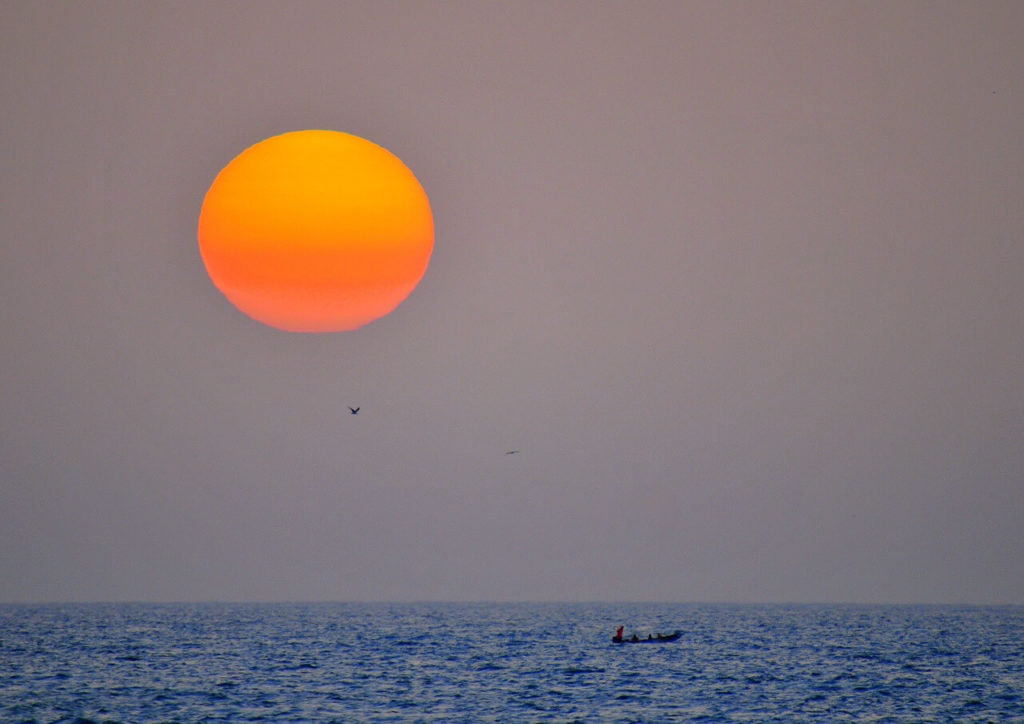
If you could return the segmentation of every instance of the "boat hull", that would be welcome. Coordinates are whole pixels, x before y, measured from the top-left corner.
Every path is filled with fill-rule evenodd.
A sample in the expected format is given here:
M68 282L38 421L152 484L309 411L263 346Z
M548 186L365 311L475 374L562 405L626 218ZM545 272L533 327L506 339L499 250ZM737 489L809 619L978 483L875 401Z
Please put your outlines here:
M643 644L666 643L675 641L679 639L681 635L681 631L676 631L669 635L660 636L653 638L628 638L612 637L612 642L618 644Z

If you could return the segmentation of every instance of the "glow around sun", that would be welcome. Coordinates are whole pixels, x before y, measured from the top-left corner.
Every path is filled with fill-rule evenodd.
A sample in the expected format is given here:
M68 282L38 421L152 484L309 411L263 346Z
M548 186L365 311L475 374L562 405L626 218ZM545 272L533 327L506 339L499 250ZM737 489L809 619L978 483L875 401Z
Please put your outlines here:
M244 150L219 173L204 198L198 225L199 248L209 276L218 289L242 312L267 325L291 332L332 332L352 330L390 313L410 294L425 273L434 245L433 219L427 195L411 171L391 152L363 138L335 131L305 130L271 137Z

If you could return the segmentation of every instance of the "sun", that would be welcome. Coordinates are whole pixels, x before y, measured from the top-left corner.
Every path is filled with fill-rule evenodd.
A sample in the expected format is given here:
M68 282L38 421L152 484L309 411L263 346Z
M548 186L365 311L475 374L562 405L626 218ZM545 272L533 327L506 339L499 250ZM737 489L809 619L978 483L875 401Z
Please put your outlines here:
M204 199L198 221L198 246L208 273L215 286L241 311L266 325L292 332L336 332L356 329L393 311L412 291L425 273L433 249L434 229L430 202L417 179L398 157L380 146L352 134L323 130L303 130L270 137L244 150L217 175Z

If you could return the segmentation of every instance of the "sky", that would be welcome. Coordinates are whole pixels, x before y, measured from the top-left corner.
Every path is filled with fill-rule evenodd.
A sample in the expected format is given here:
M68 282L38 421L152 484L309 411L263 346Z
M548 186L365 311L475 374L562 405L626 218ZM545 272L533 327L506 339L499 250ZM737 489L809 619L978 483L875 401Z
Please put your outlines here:
M1024 11L1020 2L353 2L339 3L4 2L0 11L0 601L277 601L448 600L937 603L1024 603ZM198 250L196 226L203 197L220 169L247 146L282 132L312 128L351 132L392 150L414 172L431 200L436 238L431 264L416 290L390 315L352 333L294 334L264 326L239 313L210 282Z

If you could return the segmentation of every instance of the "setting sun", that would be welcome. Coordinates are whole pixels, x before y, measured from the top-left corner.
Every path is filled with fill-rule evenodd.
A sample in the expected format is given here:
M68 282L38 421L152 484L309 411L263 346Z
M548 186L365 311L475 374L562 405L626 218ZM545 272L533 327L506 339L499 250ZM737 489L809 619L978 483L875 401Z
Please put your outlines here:
M198 234L201 255L214 285L242 312L267 325L291 332L331 332L353 330L390 313L407 297L425 273L433 247L433 220L428 198L412 172L392 152L359 137L335 131L309 130L276 135L243 151L219 173L205 197L199 217Z

